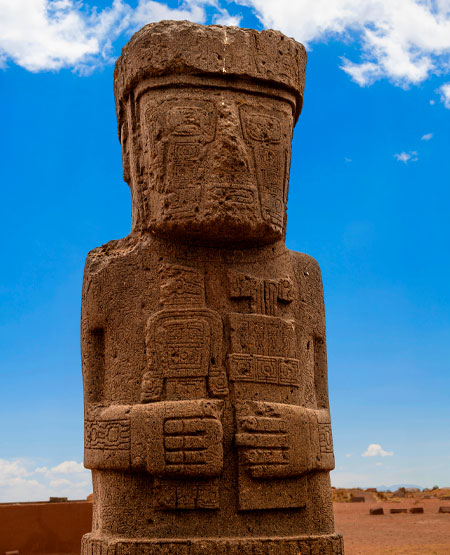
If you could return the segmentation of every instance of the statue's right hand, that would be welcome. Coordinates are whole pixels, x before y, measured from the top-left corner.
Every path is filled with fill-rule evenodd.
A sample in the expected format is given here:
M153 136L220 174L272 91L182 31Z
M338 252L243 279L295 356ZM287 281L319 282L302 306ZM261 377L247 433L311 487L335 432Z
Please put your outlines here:
M131 452L132 466L139 467L154 475L203 477L220 475L223 465L223 435L221 419L222 401L205 399L188 401L165 401L152 404L137 405L132 408L132 445Z

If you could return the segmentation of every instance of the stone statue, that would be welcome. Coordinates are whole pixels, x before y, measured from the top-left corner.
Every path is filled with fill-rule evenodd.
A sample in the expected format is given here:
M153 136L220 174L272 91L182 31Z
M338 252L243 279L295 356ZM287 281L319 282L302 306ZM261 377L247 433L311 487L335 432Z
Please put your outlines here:
M117 61L114 77L119 136L122 147L124 178L131 188L133 226L129 236L93 250L88 256L84 280L82 320L82 348L85 406L85 467L92 469L94 489L93 532L83 537L82 555L219 554L343 554L342 538L335 534L329 472L334 466L328 398L323 295L319 266L310 256L287 250L284 243L292 131L302 107L306 54L302 45L276 31L262 31L167 21L148 25L134 35Z

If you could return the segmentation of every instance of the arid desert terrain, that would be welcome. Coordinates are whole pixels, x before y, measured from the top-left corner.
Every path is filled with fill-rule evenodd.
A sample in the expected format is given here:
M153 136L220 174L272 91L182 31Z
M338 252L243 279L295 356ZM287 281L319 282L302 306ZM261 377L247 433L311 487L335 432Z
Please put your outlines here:
M334 505L336 530L344 535L346 555L450 555L450 513L439 513L439 507L450 507L450 488L423 492L402 492L400 497L390 493L369 492L362 490L334 490ZM385 511L383 515L370 515L370 509L381 508ZM390 509L407 508L407 513L390 514ZM350 497L364 497L365 502L351 502ZM411 513L409 509L423 507L423 513Z

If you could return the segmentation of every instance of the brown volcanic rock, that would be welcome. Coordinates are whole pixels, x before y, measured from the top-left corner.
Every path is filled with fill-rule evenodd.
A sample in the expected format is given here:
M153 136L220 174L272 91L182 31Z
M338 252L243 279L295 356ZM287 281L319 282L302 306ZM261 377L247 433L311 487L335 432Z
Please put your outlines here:
M279 33L170 22L146 26L130 40L116 66L115 82L124 176L131 188L133 227L129 237L93 250L87 258L83 289L82 348L85 401L85 465L94 472L93 531L83 538L82 555L237 553L343 553L342 537L335 534L329 472L334 466L328 397L323 296L320 269L312 257L287 250L284 244L291 138L301 103L305 57L303 47Z

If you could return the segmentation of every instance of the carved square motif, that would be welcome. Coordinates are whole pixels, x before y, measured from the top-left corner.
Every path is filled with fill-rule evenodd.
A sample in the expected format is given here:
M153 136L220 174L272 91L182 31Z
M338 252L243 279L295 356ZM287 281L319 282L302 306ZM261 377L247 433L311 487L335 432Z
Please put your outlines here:
M176 159L182 162L189 161L193 161L198 159L200 153L200 149L199 144L195 143L176 143L175 146L175 150L174 155Z
M293 385L298 385L299 379L299 364L298 360L294 359L281 359L280 364L280 384Z
M207 376L209 367L210 337L209 325L205 320L191 318L193 319L165 319L156 330L156 349L158 361L161 366L164 377L175 377L182 376L186 377Z
M259 382L268 383L278 383L278 361L276 357L262 356L257 356L256 354L255 359L256 367L256 371L257 377Z
M251 355L243 354L233 354L229 356L230 378L233 381L252 381L257 377L254 371L253 362L253 358Z
M171 101L166 118L166 128L171 136L180 140L195 139L202 141L208 141L212 140L215 134L215 109L213 104L208 101L186 101L179 103L176 101Z

